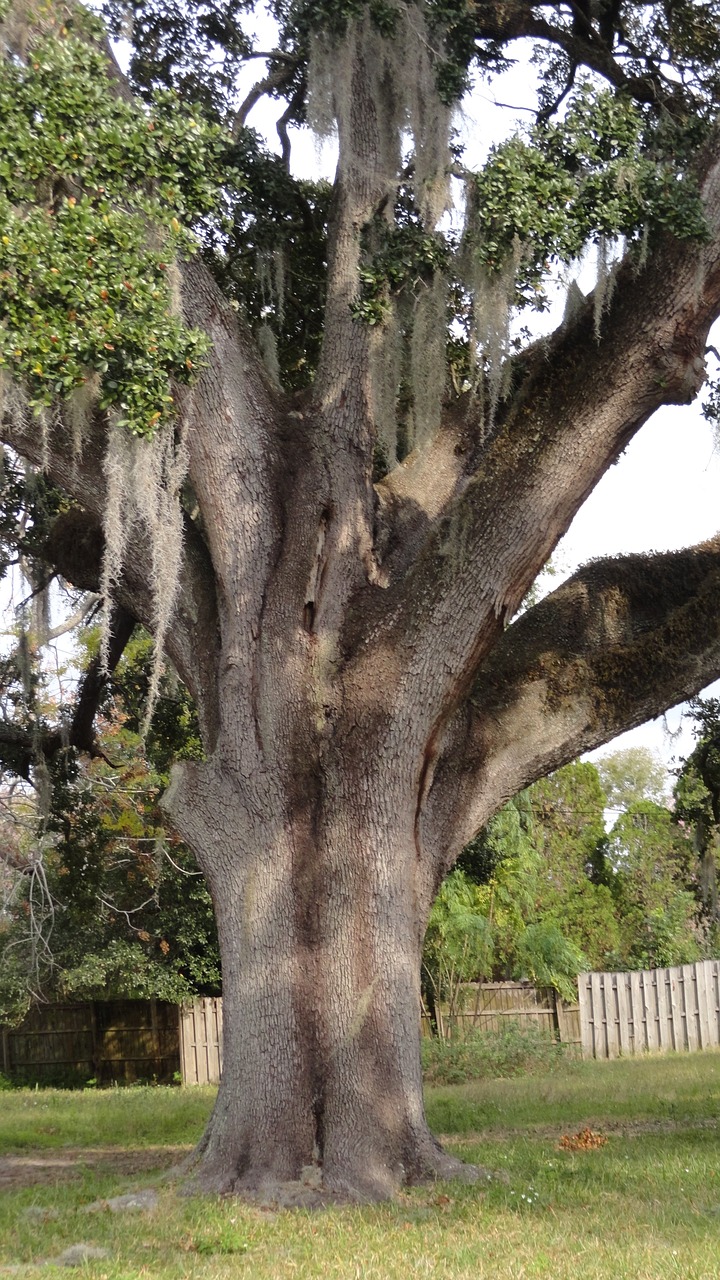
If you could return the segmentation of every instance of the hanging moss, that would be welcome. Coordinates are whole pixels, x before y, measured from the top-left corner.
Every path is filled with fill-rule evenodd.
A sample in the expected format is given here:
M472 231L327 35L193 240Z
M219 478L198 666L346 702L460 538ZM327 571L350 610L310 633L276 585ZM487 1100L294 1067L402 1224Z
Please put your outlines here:
M412 447L424 445L439 427L447 373L446 349L447 311L447 283L441 272L436 272L432 280L421 293L415 306L410 344L410 381L413 399L412 422Z
M146 733L156 701L162 669L162 654L176 599L183 554L183 511L180 497L188 466L186 441L167 424L150 439L134 438L115 424L110 430L104 465L106 484L106 501L104 511L104 529L105 549L102 570L101 591L105 599L104 623L101 641L101 660L107 664L110 637L109 630L110 605L121 578L129 548L136 539L147 539L152 562L150 580L154 605L153 629L155 645L144 727Z
M449 139L451 109L438 93L437 67L443 51L440 27L430 30L426 5L398 0L389 7L394 19L383 26L368 12L351 16L334 40L317 35L312 43L308 82L308 120L320 138L339 131L341 168L351 182L361 181L366 158L356 144L357 126L353 119L353 78L359 66L376 111L378 188L386 190L385 205L368 231L358 294L352 305L354 317L376 329L371 344L372 403L382 451L391 467L398 455L398 396L403 373L407 374L413 403L404 430L409 448L428 439L439 424L446 374L445 345L447 283L442 271L448 257L445 241L435 230L448 205L450 164ZM396 219L401 185L406 216Z

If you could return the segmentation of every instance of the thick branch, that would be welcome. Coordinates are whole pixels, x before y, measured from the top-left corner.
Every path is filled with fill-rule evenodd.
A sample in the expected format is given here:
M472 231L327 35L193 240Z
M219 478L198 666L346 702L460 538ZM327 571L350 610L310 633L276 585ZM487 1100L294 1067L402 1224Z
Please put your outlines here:
M104 669L99 654L92 659L82 681L69 733L69 742L79 750L92 755L97 754L94 726L95 719L110 673L115 670L136 626L134 617L122 608L115 608L112 613L109 629L110 633L107 657L107 670Z
M720 311L720 166L716 155L705 182L704 199L711 236L707 244L665 240L642 273L628 260L619 271L614 298L599 342L595 335L591 300L570 327L562 328L531 363L475 475L433 523L415 567L368 606L370 646L361 660L373 664L378 635L383 648L407 653L400 695L410 707L418 681L426 698L427 720L417 724L419 746L463 698L477 665L489 651L589 493L657 406L692 401L704 378L704 349L708 328ZM410 482L404 496L406 506L417 503ZM393 578L392 554L384 567Z
M561 49L568 57L572 66L584 65L601 76L611 84L628 92L639 102L667 108L680 99L679 87L664 79L655 65L634 49L634 56L644 64L642 74L628 74L620 60L614 56L609 45L589 23L577 21L579 6L572 5L576 19L571 25L563 25L538 15L536 7L523 0L491 0L490 3L474 6L478 21L477 38L504 44L516 39L530 38Z
M296 64L292 61L275 67L261 80L254 85L236 112L232 127L232 137L237 139L246 123L247 117L263 96L277 91L283 88L293 79Z
M443 741L422 824L424 847L446 870L463 845L510 796L539 777L693 695L720 675L720 537L691 549L660 555L636 555L596 562L584 568L517 621L506 632L476 678L469 698L451 721Z

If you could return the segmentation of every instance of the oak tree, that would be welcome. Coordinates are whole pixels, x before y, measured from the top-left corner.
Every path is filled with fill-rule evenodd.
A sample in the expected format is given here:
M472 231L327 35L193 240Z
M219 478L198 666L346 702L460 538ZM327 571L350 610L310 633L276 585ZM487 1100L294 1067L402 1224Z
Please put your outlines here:
M92 710L136 622L153 633L196 705L205 759L178 764L163 802L176 831L196 853L214 900L223 969L224 1069L216 1106L196 1158L200 1184L220 1192L300 1179L309 1165L325 1196L385 1197L400 1183L461 1172L425 1125L419 1055L420 951L432 899L461 848L519 788L694 692L720 673L720 545L592 563L517 618L518 607L583 501L658 406L692 402L704 384L707 331L720 310L719 4L706 0L584 5L562 0L271 0L278 40L269 51L252 40L253 2L110 0L106 21L132 44L128 79L117 71L104 29L75 6L4 1L0 95L0 351L3 363L2 439L64 496L33 561L105 600L104 640L68 725L5 723L7 755L28 777L70 748L93 751ZM536 123L493 150L480 173L469 170L451 124L473 75L491 77L525 46L534 55L539 87ZM598 283L588 298L573 284L562 324L538 341L523 331L522 312L546 308L548 274L569 267L594 245ZM292 177L292 125L338 136L339 160L333 187ZM268 151L246 121L261 96L278 101L278 155ZM265 71L240 105L233 93L240 66L265 54Z

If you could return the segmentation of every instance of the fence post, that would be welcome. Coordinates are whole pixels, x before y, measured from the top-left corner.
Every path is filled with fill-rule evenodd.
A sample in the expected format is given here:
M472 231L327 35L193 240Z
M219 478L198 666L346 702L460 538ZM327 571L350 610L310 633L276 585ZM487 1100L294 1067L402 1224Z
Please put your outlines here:
M103 1067L103 1055L98 1043L98 1036L96 1004L93 999L89 1004L91 1042L91 1046L93 1069L93 1074L96 1079L100 1079Z

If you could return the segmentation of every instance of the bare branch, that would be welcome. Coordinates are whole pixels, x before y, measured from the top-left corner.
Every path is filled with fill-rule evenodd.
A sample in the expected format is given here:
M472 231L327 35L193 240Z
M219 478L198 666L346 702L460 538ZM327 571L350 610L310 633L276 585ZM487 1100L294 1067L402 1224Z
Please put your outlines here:
M85 596L75 611L61 623L50 629L45 640L49 642L73 631L86 618L88 614L103 598L97 593L89 592Z
M296 62L293 60L287 64L276 67L254 85L236 112L231 129L233 138L237 140L245 124L249 114L262 97L281 89L291 81L295 71Z

